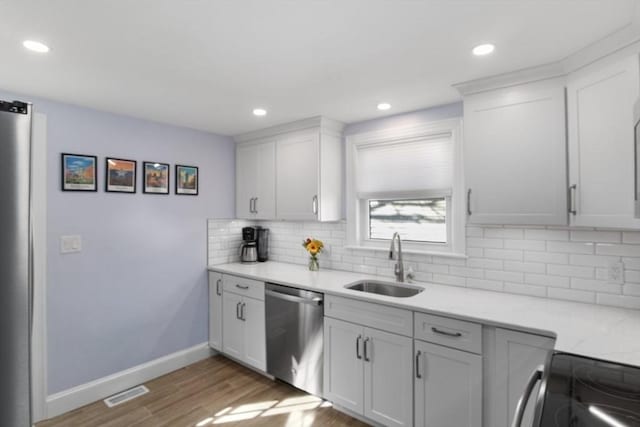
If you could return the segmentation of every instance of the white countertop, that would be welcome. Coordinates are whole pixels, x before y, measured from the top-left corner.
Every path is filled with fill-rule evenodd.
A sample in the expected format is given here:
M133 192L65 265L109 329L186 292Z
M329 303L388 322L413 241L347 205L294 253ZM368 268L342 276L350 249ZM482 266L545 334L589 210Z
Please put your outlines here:
M640 310L633 310L525 296L425 283L415 283L426 290L412 297L398 298L344 289L345 285L364 279L393 281L393 278L333 270L309 271L306 266L269 261L264 263L250 264L236 263L210 266L209 270L318 291L330 294L376 302L417 311L436 314L549 336L556 337L556 350L597 358L640 366Z

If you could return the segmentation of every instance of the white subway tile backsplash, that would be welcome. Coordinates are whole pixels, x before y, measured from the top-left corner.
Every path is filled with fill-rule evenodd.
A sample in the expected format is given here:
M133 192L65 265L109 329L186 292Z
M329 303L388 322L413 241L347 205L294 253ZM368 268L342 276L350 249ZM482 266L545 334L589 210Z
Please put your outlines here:
M614 244L600 243L596 245L596 253L604 255L614 255L630 257L640 257L640 245Z
M598 242L617 243L621 243L621 232L607 231L593 231L577 230L570 232L570 240L578 242Z
M525 274L525 283L535 285L551 287L561 287L568 288L570 285L570 278L566 277L556 276L552 276L540 274Z
M565 241L569 240L569 230L541 229L525 229L525 239L538 240L552 240Z
M622 285L612 284L602 280L597 280L577 278L573 277L575 278L571 278L571 288L574 289L584 290L598 292L618 294L622 294Z
M591 278L595 277L595 269L592 267L588 267L565 265L547 265L547 273L553 275L570 277Z
M520 249L534 251L546 251L546 241L530 240L512 240L506 239L508 240L504 240L504 248L509 249Z
M466 229L467 240L466 259L408 253L404 253L405 271L411 266L417 282L429 282L518 294L640 309L640 232L539 226L482 226L468 225ZM241 228L252 224L270 228L270 260L307 265L308 255L301 245L303 239L309 236L323 239L326 251L319 256L321 267L380 275L393 281L393 267L396 261L388 259L388 250L371 250L346 247L346 227L344 222L328 223L268 221L253 222L242 220L209 220L207 244L209 265L238 261L238 248L241 242ZM609 283L608 268L612 263L622 261L624 265L624 285Z
M488 249L484 249L484 256L487 258L523 261L523 250L491 249L486 248Z
M586 242L582 243L578 242L569 242L547 241L547 250L550 252L564 253L585 254L594 254L594 244L590 242Z
M513 271L529 273L546 273L546 265L543 263L526 262L512 261L504 261L504 269L507 271Z

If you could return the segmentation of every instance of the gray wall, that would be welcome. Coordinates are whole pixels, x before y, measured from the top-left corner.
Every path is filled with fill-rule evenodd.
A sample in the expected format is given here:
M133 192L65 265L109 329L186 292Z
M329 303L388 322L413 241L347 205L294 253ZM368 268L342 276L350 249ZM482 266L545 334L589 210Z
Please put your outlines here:
M34 102L34 109L48 115L48 199L47 212L48 242L47 255L48 387L51 394L207 341L206 219L234 217L234 143L229 137L155 123L39 99L0 92L1 99L17 99ZM65 192L60 191L60 152L97 155L99 192L95 193ZM104 168L105 156L138 160L138 193L132 194L104 193ZM171 195L150 195L141 193L141 169L143 160L171 163ZM173 195L175 163L200 166L200 195L196 197ZM81 234L83 247L81 254L60 254L60 235Z

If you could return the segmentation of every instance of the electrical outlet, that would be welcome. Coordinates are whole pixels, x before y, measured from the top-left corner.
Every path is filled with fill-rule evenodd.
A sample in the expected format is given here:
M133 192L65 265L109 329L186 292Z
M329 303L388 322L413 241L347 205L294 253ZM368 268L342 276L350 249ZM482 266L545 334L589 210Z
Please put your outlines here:
M608 271L608 282L614 284L624 284L624 264L621 262L613 262L609 264Z

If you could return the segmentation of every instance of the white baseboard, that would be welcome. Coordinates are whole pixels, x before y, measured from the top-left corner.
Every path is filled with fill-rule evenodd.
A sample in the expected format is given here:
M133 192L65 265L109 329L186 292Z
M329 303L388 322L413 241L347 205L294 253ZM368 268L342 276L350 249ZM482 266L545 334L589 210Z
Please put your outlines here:
M52 418L85 405L102 399L127 389L209 357L215 353L205 342L192 347L162 357L128 369L54 394L47 397L47 418Z

